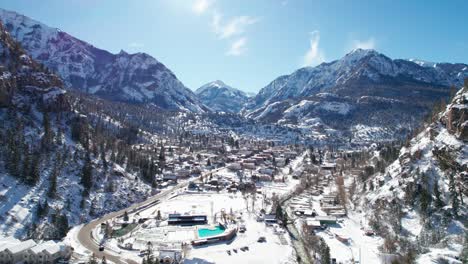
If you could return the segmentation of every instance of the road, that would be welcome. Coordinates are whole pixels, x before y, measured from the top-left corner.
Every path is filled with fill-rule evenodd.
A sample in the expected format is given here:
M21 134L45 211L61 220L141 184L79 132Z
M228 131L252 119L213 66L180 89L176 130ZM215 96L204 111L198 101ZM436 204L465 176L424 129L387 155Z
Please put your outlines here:
M107 214L100 218L92 221L82 227L78 232L78 240L80 244L93 253L99 260L105 256L106 260L118 264L137 264L138 262L129 259L125 259L118 255L118 253L107 250L103 251L99 251L99 246L93 238L92 236L92 232L97 226L110 220L118 216L123 215L125 211L130 212L128 213L136 211L140 208L155 202L164 198L175 191L179 190L188 186L189 181L185 181L187 182L180 183L173 188L162 192L155 195L142 202L136 203L132 205L127 208L114 212ZM225 167L214 169L201 175L198 179L199 179L212 173L218 172L220 170L224 169Z

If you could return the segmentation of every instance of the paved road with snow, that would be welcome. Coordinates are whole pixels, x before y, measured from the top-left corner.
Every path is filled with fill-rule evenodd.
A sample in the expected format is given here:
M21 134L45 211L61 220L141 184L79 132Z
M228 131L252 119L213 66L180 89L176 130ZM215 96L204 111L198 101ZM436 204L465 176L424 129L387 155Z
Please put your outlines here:
M117 252L113 252L109 250L99 251L99 245L93 237L92 232L97 226L123 214L127 211L129 213L133 213L142 209L146 209L146 206L164 198L174 192L180 189L187 187L189 183L189 181L180 183L173 188L162 192L153 196L142 202L134 204L127 208L114 212L105 215L101 218L92 221L81 228L78 233L78 241L86 248L90 251L95 254L96 258L100 259L105 256L106 260L118 264L136 264L139 262L129 259L123 259ZM199 178L203 177L216 172L225 168L226 167L222 167L210 171L203 174Z

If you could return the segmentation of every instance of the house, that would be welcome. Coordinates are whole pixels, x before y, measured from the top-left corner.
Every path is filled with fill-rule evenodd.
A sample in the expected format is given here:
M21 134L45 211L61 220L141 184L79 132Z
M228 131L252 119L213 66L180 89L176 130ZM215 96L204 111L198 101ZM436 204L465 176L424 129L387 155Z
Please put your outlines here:
M293 151L288 151L283 153L284 157L289 158L294 158L298 155L297 152Z
M258 155L259 156L254 157L254 159L257 165L258 164L262 164L265 160L266 158L263 157Z
M190 176L190 170L186 169L180 169L176 171L176 174L177 178L186 178Z
M306 221L306 227L309 232L316 230L322 229L322 225L321 225L320 221L313 219L308 218Z
M242 168L240 163L231 163L227 165L227 168L231 170L236 171L241 170Z
M286 165L286 159L284 158L276 158L275 161L277 166L282 167Z
M258 181L272 181L272 176L267 175L263 174L257 174L252 176L252 179Z
M256 167L255 163L251 162L243 162L242 165L245 169L249 169L254 170Z
M336 224L337 222L337 217L331 216L317 216L313 219L318 221L322 224Z
M274 174L274 169L272 168L261 168L260 170L259 168L259 173L264 174L271 176Z
M207 216L205 215L183 215L176 213L172 214L169 214L168 219L168 224L171 225L198 225L207 224Z
M241 152L240 150L238 154L242 157L246 158L252 155L252 151L248 150L242 150Z
M71 254L71 248L62 242L47 241L47 242L37 245L27 250L23 254L23 261L26 263L54 263L58 260L64 258L69 258Z
M323 170L336 171L336 165L337 164L333 163L324 162L321 166L321 167Z
M264 222L268 224L270 224L277 223L277 219L275 214L265 214L264 218Z
M15 263L19 262L23 260L23 252L37 245L36 244L33 240L25 240L27 241L22 241L18 243L10 243L4 244L0 250L0 263Z
M160 250L159 253L158 260L159 258L160 263L169 264L173 264L182 263L182 254L180 250L168 250L162 249L164 250Z
M176 181L177 179L177 175L175 173L169 172L164 172L163 175L163 181L170 181L168 180Z

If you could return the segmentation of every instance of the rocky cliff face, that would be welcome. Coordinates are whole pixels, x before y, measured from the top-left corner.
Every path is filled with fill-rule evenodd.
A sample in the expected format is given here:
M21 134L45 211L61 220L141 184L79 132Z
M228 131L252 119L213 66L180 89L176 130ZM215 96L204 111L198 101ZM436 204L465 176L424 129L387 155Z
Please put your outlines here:
M386 239L381 249L387 253L419 254L418 263L428 263L442 259L451 260L460 253L467 228L466 226L468 190L468 147L466 135L466 110L468 106L468 84L461 89L443 111L434 117L434 121L426 126L424 130L413 138L406 146L401 149L398 159L384 170L365 180L362 189L361 205L367 213L370 226Z
M441 118L441 122L446 126L449 132L453 134L459 139L465 142L468 142L468 95L465 93L464 95L456 97L446 112L446 114ZM468 87L468 79L465 83L465 87Z
M5 27L0 22L0 52L1 56L0 65L0 107L11 107L21 109L26 109L30 108L33 102L37 102L40 108L51 111L62 111L70 108L65 97L65 90L61 89L62 84L61 80L55 75L46 70L44 66L38 63L29 57L21 46L11 38L10 34L6 31Z

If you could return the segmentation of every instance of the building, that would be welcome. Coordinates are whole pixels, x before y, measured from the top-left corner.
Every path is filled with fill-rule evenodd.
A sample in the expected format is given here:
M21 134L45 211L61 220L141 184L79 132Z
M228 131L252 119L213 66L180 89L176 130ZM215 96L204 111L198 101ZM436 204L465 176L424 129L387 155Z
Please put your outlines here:
M249 169L254 170L256 167L255 163L251 162L243 162L242 165L245 169Z
M337 164L333 163L324 162L321 166L321 167L323 170L336 171L336 165Z
M168 224L171 225L200 225L207 224L207 216L205 215L183 215L176 213L174 214L169 214L168 220Z
M235 171L237 171L242 169L242 167L240 163L230 163L232 164L228 164L227 167L229 169Z
M63 243L61 242L48 241L37 245L27 250L23 254L23 263L36 263L40 264L45 263L55 263L60 259L64 259L68 258L71 254L71 248Z
M22 261L23 259L23 253L27 250L37 245L36 244L33 240L25 240L27 241L13 242L3 244L0 248L0 263L17 263Z
M317 216L313 219L320 222L320 224L336 224L337 222L337 217L331 216Z
M313 219L307 219L306 222L306 226L308 231L310 232L316 230L322 229L322 225L321 225L320 221Z
M163 181L170 181L168 180L176 181L178 177L177 176L175 173L170 172L167 172L163 173Z
M258 172L262 174L265 174L271 176L274 174L274 169L272 168L260 168Z
M180 169L176 171L176 174L177 178L186 178L190 176L191 171L188 169Z
M173 264L182 263L182 254L180 250L161 250L160 249L158 258L160 262L160 263L169 264Z
M272 224L277 222L277 219L275 214L265 214L264 218L264 222L268 224Z

